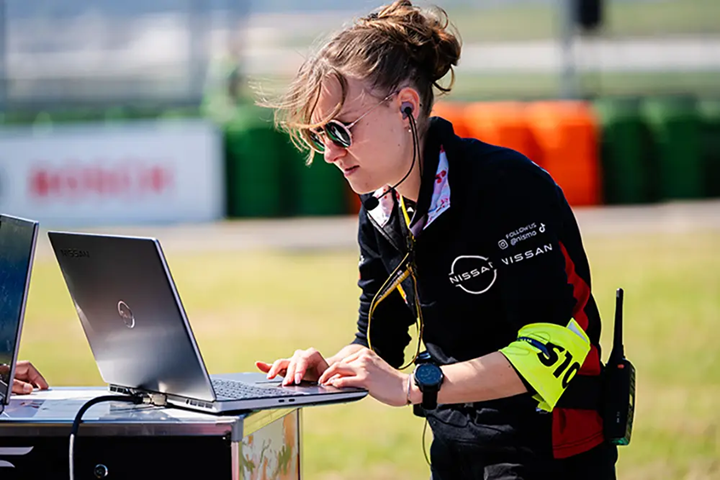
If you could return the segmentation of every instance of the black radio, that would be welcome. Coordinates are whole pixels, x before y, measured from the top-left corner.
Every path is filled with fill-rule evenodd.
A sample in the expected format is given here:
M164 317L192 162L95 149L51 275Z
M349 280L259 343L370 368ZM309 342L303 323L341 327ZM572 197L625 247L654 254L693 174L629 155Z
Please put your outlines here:
M625 358L622 334L623 324L623 290L618 288L616 296L616 305L613 348L604 372L605 378L604 386L605 390L604 408L603 417L605 438L611 443L617 445L626 445L630 444L634 416L635 396L635 369L629 360Z

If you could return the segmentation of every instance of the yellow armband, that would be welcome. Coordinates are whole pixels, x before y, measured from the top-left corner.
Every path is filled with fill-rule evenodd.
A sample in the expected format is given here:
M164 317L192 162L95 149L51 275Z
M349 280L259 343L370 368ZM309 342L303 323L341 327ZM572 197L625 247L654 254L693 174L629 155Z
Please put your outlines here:
M567 327L546 323L528 324L520 330L516 341L500 350L525 380L538 392L534 397L539 403L538 407L547 411L552 411L571 380L576 375L590 350L590 341L586 334L572 318Z

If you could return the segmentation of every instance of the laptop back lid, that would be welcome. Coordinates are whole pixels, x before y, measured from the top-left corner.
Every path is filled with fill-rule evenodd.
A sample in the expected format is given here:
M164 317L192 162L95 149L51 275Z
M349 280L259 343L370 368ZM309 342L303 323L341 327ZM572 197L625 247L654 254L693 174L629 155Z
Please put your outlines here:
M206 369L158 242L155 238L148 238L57 232L48 232L49 238L100 372L105 382L111 385L211 401L215 398Z
M29 288L38 228L38 222L0 214L0 411L9 403L19 348L26 303Z

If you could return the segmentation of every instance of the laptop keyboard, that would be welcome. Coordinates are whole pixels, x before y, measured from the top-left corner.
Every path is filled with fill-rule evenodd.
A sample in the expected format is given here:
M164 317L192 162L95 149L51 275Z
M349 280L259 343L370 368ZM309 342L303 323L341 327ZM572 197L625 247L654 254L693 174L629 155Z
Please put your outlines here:
M281 388L273 387L257 387L243 382L227 380L213 379L211 382L216 396L234 399L248 399L293 396L303 395L303 393L294 391L289 391Z

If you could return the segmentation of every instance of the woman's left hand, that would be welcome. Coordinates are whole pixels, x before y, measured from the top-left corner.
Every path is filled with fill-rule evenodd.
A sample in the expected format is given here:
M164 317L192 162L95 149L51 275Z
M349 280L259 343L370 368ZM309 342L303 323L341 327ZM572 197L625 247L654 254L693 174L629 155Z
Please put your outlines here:
M330 366L323 374L318 381L320 384L333 386L338 388L347 387L357 387L367 389L370 395L379 401L392 406L403 406L407 404L407 384L410 380L409 376L393 368L375 353L366 348Z

